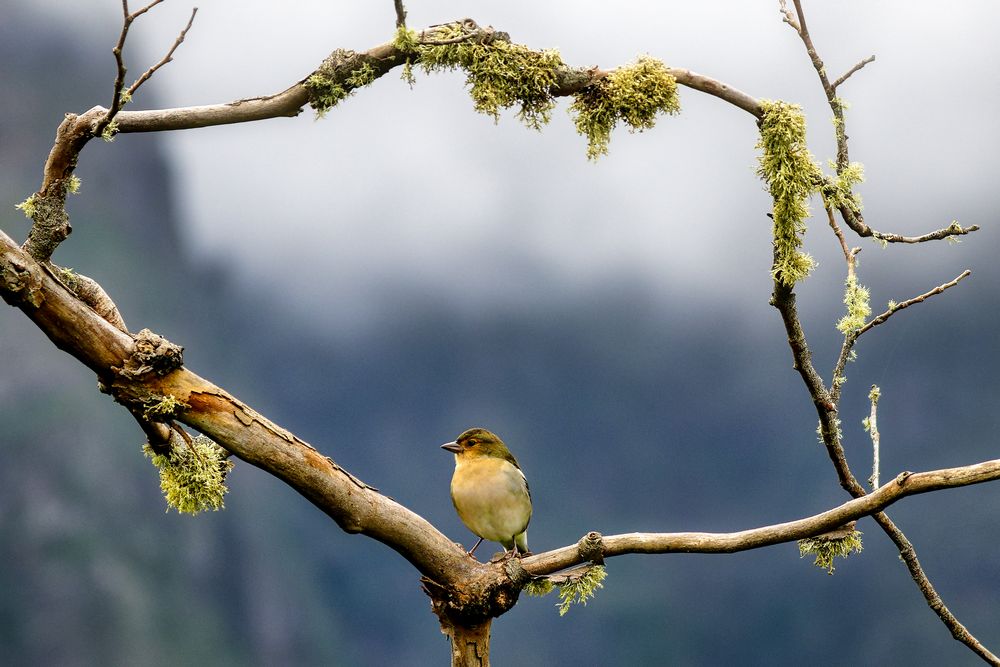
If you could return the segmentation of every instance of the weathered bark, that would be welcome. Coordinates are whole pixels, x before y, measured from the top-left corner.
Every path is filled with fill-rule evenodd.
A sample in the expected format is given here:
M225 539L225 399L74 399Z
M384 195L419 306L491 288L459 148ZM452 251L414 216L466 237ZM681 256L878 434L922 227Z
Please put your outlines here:
M463 625L455 624L449 621L442 621L442 632L449 637L451 644L451 667L489 667L490 663L489 650L491 618L481 623L473 625Z

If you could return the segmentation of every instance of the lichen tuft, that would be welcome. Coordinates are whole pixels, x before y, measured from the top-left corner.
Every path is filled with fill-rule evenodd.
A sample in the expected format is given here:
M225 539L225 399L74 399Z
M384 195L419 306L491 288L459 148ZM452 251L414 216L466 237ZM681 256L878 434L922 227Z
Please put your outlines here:
M362 62L352 69L347 69L347 62L357 59L357 54L353 51L338 49L325 60L316 71L305 80L304 85L309 94L309 103L316 112L317 118L322 118L329 110L348 97L357 89L369 85L377 78L375 70L369 62Z
M588 140L587 157L592 161L608 153L611 132L619 122L624 122L634 132L652 128L658 115L664 113L673 115L679 113L680 106L675 79L661 61L647 56L642 56L635 63L618 68L594 84L575 94L570 110L578 132Z
M806 145L806 121L800 106L779 101L761 100L763 115L760 122L760 138L756 146L764 151L759 159L758 175L767 183L773 202L774 261L772 267L772 278L789 287L807 276L815 266L814 258L801 250L803 236L806 230L805 220L809 215L808 198L815 190L823 175Z
M861 531L855 530L843 537L833 538L821 536L803 539L798 541L800 557L804 557L811 554L815 556L814 564L818 567L825 569L830 576L835 571L834 558L838 556L845 558L852 552L859 553L863 550L861 535Z
M216 511L224 508L224 496L228 491L224 480L234 464L225 459L225 450L206 436L200 435L191 440L186 447L173 447L168 455L158 454L147 444L142 448L145 454L160 471L160 486L168 505L179 513L196 514L206 510Z
M552 110L556 103L551 91L557 80L556 70L564 65L558 51L553 49L535 51L523 45L511 43L506 33L489 33L485 36L470 35L462 23L451 23L437 27L433 33L424 37L431 42L458 40L448 44L420 43L417 48L417 65L427 73L460 69L466 72L466 83L476 111L490 116L498 122L501 111L517 107L516 116L528 127L538 130L550 120Z
M26 217L33 219L37 211L36 204L36 193L30 196L20 203L15 205L15 208L22 211Z
M871 312L869 289L858 283L856 278L853 274L848 276L845 283L846 287L844 301L847 313L837 322L836 328L845 335L862 328Z

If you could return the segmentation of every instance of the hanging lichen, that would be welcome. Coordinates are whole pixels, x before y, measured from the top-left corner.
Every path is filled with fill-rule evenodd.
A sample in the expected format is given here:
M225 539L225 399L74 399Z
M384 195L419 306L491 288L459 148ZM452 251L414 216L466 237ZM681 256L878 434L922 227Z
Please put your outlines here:
M224 496L228 491L225 482L226 475L233 467L233 463L225 459L226 451L206 436L199 435L183 445L172 447L169 454L157 454L147 442L142 449L160 471L160 486L169 507L180 513L196 514L208 510L215 511L224 508Z
M606 568L602 565L591 564L575 570L572 574L563 575L559 574L542 577L532 580L524 587L524 591L532 596L541 597L552 591L555 587L559 588L560 603L557 605L560 616L565 615L573 604L582 603L585 607L588 600L594 597L597 589L603 588L603 580L607 577Z
M844 334L860 329L865 325L867 318L871 313L870 298L869 290L858 283L854 274L847 277L844 301L847 313L838 321L836 326L839 331Z
M430 35L425 35L425 42L453 42L448 44L419 43L414 48L412 33L397 32L396 44L398 48L414 50L416 54L416 64L426 72L461 69L466 72L466 82L476 110L498 120L501 110L517 108L517 117L529 127L538 130L550 120L552 110L556 103L550 91L557 80L556 69L565 66L557 50L534 51L523 45L511 43L505 33L493 33L482 36L470 36L470 28L461 23L451 23L440 26Z
M578 132L588 139L587 157L593 161L608 153L611 132L619 122L625 122L633 132L653 128L657 115L664 113L673 115L679 113L680 106L675 79L661 61L644 55L634 63L614 70L596 83L575 94L570 110Z
M498 120L502 110L515 108L517 117L529 127L538 130L549 121L556 102L554 90L566 76L591 77L569 69L555 49L536 51L523 45L511 43L508 34L480 28L467 20L436 26L434 30L420 34L403 28L397 30L393 45L406 55L402 77L412 85L414 66L429 72L462 69L466 74L466 82L476 110ZM571 109L578 132L588 139L588 158L595 159L607 153L611 132L619 122L624 122L633 132L653 128L657 114L676 114L680 110L675 79L663 63L645 55L632 64L617 69L575 94Z
M761 100L763 115L760 122L760 138L756 146L764 151L759 160L758 174L766 182L773 201L774 262L772 268L772 277L788 287L809 275L815 265L813 258L801 250L803 236L806 230L805 221L809 214L808 198L816 189L822 175L806 144L806 122L800 106L778 101Z
M834 558L839 556L845 558L852 552L860 553L862 549L861 531L854 530L842 537L832 537L820 536L798 540L800 558L811 554L815 556L814 564L818 567L825 569L831 576L834 572Z

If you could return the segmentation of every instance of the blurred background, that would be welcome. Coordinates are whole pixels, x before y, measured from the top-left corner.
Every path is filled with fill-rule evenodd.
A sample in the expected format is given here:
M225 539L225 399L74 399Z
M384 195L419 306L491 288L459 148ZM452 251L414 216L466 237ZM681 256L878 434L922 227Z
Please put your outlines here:
M815 435L816 414L792 364L779 316L769 305L769 199L757 177L753 118L713 98L682 88L682 114L641 135L615 132L608 157L590 164L563 103L542 133L474 114L460 73L422 76L411 89L392 71L317 122L310 110L292 119L90 143L78 166L83 188L69 203L74 232L53 259L98 280L115 299L132 331L147 327L186 347L186 363L468 546L472 540L447 497L453 461L437 447L473 424L496 430L517 454L534 491L533 551L573 544L585 531L732 531L808 516L847 500ZM54 348L19 311L5 307L0 317L0 662L13 665L446 665L449 651L412 568L386 547L341 530L281 482L243 463L232 472L226 511L194 518L165 512L155 469L141 455L142 434L82 365ZM998 346L998 88L985 84L1000 49L994 38L1000 7L984 0L950 10L937 2L806 2L809 25L832 78L873 52L878 59L842 86L853 158L865 164L865 219L879 230L916 235L957 221L984 227L958 244L882 247L849 235L876 312L973 269L971 279L863 336L848 374L841 413L847 454L859 479L870 474L870 440L861 427L871 383L881 385L882 477L996 458ZM560 618L553 598L527 598L493 624L494 665L978 664L929 610L886 537L864 519L864 549L826 576L790 544L729 556L685 555L615 557L598 598ZM409 25L417 28L470 15L535 48L558 47L569 64L610 68L645 54L712 76L757 97L800 102L808 112L812 151L823 161L835 155L830 113L802 44L771 2L644 3L409 0ZM62 114L110 104L120 3L0 0L0 228L20 242L30 225L14 207L38 187L45 157ZM393 3L217 1L203 5L175 60L142 88L131 109L206 104L278 92L305 76L334 48L367 49L393 36ZM993 557L1000 484L909 497L891 510L950 609L988 646L1000 650L1000 563ZM845 266L822 215L813 220L806 243L820 267L799 289L799 307L816 362L826 381L839 348ZM171 0L136 22L125 51L131 80L162 56L186 21L191 5Z

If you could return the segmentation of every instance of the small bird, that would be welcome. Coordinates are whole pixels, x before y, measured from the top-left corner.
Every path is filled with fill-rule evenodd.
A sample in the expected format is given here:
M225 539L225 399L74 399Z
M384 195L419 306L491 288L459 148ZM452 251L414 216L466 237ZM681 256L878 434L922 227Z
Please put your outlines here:
M462 522L480 539L468 554L472 555L484 539L500 543L506 550L513 550L513 555L528 554L526 531L532 512L530 492L526 479L515 458L498 436L483 428L471 428L460 435L455 441L443 444L442 448L455 454L455 468L450 487L452 501Z

